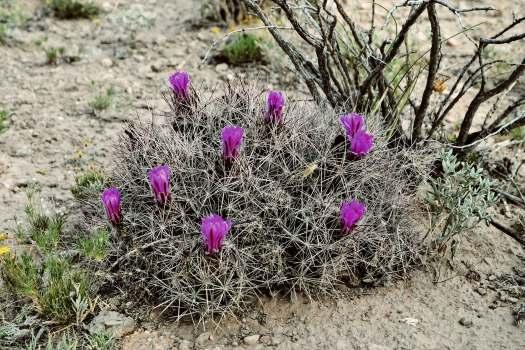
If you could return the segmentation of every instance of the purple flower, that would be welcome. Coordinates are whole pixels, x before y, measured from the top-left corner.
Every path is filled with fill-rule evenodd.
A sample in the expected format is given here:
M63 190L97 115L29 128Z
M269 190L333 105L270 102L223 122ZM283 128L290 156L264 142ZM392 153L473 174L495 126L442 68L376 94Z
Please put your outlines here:
M175 94L179 99L185 100L189 98L190 77L188 73L184 71L179 71L174 73L169 77L169 81L171 88Z
M101 200L104 206L107 216L108 220L114 225L120 224L121 220L121 196L119 190L116 188L112 187L110 188L106 188L103 192L101 196Z
M240 147L241 146L244 134L244 128L236 126L232 126L230 127L223 127L221 135L223 151L223 158L228 161L232 161L238 156Z
M356 133L360 131L364 131L365 125L364 117L356 113L351 113L344 115L340 118L340 122L345 129L347 135L349 139L353 138Z
M370 134L365 131L358 131L350 140L351 145L350 149L352 154L359 157L367 154L371 151L374 146L374 135Z
M266 107L265 116L266 121L271 122L277 124L281 124L283 121L283 111L285 103L285 97L283 93L279 91L273 91L269 90L267 97L267 103Z
M148 171L148 176L149 180L155 199L158 203L163 204L171 198L170 187L170 181L171 171L169 166L165 165L160 165Z
M213 214L202 219L201 230L203 242L205 248L207 253L211 254L219 252L230 229L232 225L231 221L223 219L220 215Z
M343 233L346 234L350 233L356 225L363 217L366 212L366 206L360 202L356 200L351 201L343 202L341 206L340 213L340 217L342 229Z

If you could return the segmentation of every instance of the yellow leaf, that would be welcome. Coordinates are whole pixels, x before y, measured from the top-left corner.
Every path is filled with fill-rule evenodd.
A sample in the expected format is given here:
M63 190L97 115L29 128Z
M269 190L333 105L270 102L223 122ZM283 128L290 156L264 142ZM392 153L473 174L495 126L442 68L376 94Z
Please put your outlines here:
M303 175L303 179L308 177L312 175L317 169L318 168L317 164L313 163L309 165L308 165L306 169L304 170Z
M219 34L221 33L221 29L219 27L215 26L210 29L211 33L215 34Z
M12 249L8 246L0 246L0 256L4 255L10 252L11 250Z
M434 91L439 93L441 94L446 90L447 86L444 80L438 79L433 83L433 87L432 87Z
M0 233L0 241L6 240L8 238L8 234L6 233Z

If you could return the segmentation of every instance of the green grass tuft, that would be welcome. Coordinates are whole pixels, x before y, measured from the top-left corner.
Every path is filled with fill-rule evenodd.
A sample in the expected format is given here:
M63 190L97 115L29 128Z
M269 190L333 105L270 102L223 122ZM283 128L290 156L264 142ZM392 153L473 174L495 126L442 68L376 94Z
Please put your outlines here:
M27 19L22 13L20 6L20 2L13 0L0 0L0 45L3 45L7 43L9 34L9 30L15 28L15 27L24 25Z
M39 266L29 254L23 254L18 257L3 257L0 264L2 277L10 291L14 294L31 300L35 309L44 317L62 323L81 321L92 308L93 303L90 298L89 281L85 273L73 266L65 259L54 256L48 256Z
M105 110L109 108L112 105L115 92L113 88L108 88L105 94L96 96L89 104L91 108L98 111Z
M75 0L47 0L47 5L52 11L55 17L62 19L90 19L97 16L102 12L100 8L95 4L91 2L87 2Z
M2 258L1 265L2 278L11 291L18 295L20 295L35 300L38 295L39 271L31 256L24 253L17 258L6 257Z
M110 334L103 332L99 333L90 334L87 338L87 349L92 350L111 350L116 348L115 340Z
M80 250L84 256L97 261L101 261L107 256L110 245L110 234L107 230L103 229L98 229L89 236L84 238L80 238L78 245Z
M0 134L7 130L8 126L7 127L7 123L9 116L9 114L7 110L2 110L4 109L0 110Z
M264 61L264 52L261 43L261 39L251 34L241 34L235 36L232 41L227 44L222 50L222 54L228 63L233 65L237 65L245 63L255 63Z
M525 140L525 126L521 127L515 128L510 132L510 137L512 141L521 141Z
M105 180L104 176L101 171L94 169L96 170L89 170L75 177L75 184L72 188L71 191L75 198L80 200L88 198L93 192L101 192L105 185Z
M26 206L25 211L28 219L29 225L27 232L28 236L36 243L39 248L46 252L49 252L57 248L65 221L65 215L59 214L46 215L42 213L40 209L36 208L32 199L31 195L29 195L29 202Z
M46 49L45 50L46 57L47 61L46 60L47 64L52 65L57 65L60 61L64 55L65 49L62 47L51 47Z
M84 300L89 300L89 283L85 274L81 271L72 267L69 262L63 259L54 257L50 257L44 264L42 274L42 282L38 300L40 312L47 317L62 322L69 322L78 319L77 314L77 308L74 301L75 297Z

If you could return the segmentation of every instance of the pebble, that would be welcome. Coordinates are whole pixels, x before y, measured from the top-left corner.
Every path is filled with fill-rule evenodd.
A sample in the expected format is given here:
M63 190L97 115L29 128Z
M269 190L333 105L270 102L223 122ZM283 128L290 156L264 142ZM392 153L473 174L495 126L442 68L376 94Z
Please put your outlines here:
M219 63L221 64L217 64L215 68L217 72L223 72L227 71L229 67L228 64L224 63Z
M105 58L101 60L102 65L105 67L109 67L113 66L113 61L109 58Z
M479 287L474 290L479 294L479 295L484 296L487 294L487 290L486 289L482 287Z
M202 347L208 344L210 340L213 340L213 336L208 332L204 332L197 337L195 341L196 345Z
M469 328L473 326L473 321L471 319L464 317L462 317L459 321L459 323L465 327Z
M254 345L258 343L260 336L261 335L256 334L254 335L246 336L243 340L246 345Z
M89 329L90 333L99 333L104 331L116 338L120 338L125 335L131 333L134 329L136 324L134 320L130 317L124 315L114 311L102 311L90 322Z
M492 274L488 276L488 279L489 281L493 281L497 279L497 276L493 274Z
M192 343L187 340L183 340L179 343L178 348L178 350L191 350L192 348Z
M271 336L269 335L263 335L259 338L259 342L268 346L272 344L273 340Z
M460 41L458 39L454 38L451 38L447 40L446 45L450 47L456 47L460 46Z

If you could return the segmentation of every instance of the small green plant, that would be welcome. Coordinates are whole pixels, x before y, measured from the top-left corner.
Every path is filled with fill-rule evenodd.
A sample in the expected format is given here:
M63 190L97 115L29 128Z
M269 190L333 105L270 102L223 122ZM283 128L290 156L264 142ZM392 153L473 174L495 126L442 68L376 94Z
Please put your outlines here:
M2 0L0 3L0 45L6 44L8 40L8 34L9 30L15 27L23 25L27 18L23 15L17 2L12 0Z
M78 325L86 315L86 313L91 307L89 292L89 283L85 274L81 271L72 267L68 261L60 258L50 258L44 264L42 274L42 282L38 302L38 307L42 315L61 322L70 322L74 320Z
M88 198L93 192L101 192L105 185L105 180L104 176L101 171L96 169L92 169L85 172L75 177L75 184L72 188L71 191L75 198L81 200Z
M510 136L511 140L516 141L521 141L525 140L525 126L522 127L516 128L515 128L510 132ZM0 133L1 131L1 125L0 127Z
M247 34L243 33L235 36L222 50L222 54L227 62L233 65L237 65L245 63L255 63L264 61L264 53L261 39L251 34Z
M107 256L110 245L110 234L107 230L103 229L98 229L89 236L84 238L81 238L78 244L80 250L84 256L97 261L101 261Z
M9 116L9 114L7 110L1 109L0 112L0 134L7 130L7 123Z
M41 344L45 329L41 327L41 329L36 335L33 333L30 340L23 349L26 350L75 350L80 348L79 343L75 335L71 335L67 333L62 334L60 338L52 336L49 336L45 345Z
M55 249L59 242L65 220L65 215L56 213L49 215L42 213L42 210L35 205L33 197L34 193L30 191L28 194L28 204L26 205L25 212L27 216L29 225L27 229L26 235L30 237L37 245L40 248L45 252L49 252Z
M46 58L47 60L47 64L52 65L57 65L63 57L65 50L63 47L52 47L45 49Z
M88 2L76 0L47 0L47 4L48 8L52 11L55 17L62 19L90 19L99 15L102 11L97 5L90 1Z
M31 256L27 254L23 254L17 258L7 257L2 257L1 266L2 277L8 287L9 286L13 292L36 301L38 294L39 271Z
M429 234L440 228L441 232L434 242L434 246L440 251L446 250L447 243L451 242L451 253L454 257L462 233L472 228L480 221L488 222L490 218L489 210L497 201L497 197L492 190L492 181L484 176L482 169L478 168L471 164L458 161L455 155L450 150L443 153L442 160L443 176L430 181L431 189L427 196L426 201L430 206L432 217Z
M75 350L80 348L79 346L79 342L75 336L72 336L68 334L65 334L56 341L52 338L49 338L45 350Z
M23 254L18 257L9 256L2 258L0 267L3 279L11 292L19 296L30 299L34 307L42 316L62 323L82 321L93 309L94 303L90 297L88 278L82 271L73 267L66 259L48 255L39 266L29 254Z
M112 105L115 92L113 88L108 88L105 94L101 95L97 95L90 103L89 106L95 110L99 111L107 109Z
M115 349L115 339L109 334L105 332L90 334L87 338L87 349L92 350L110 350Z
M1 23L0 24L0 44L3 45L7 42L7 27L5 24Z

